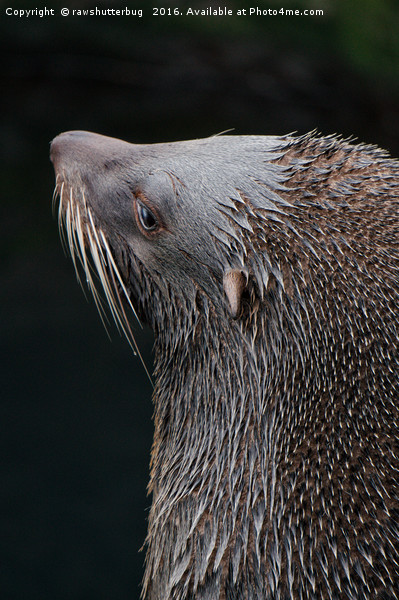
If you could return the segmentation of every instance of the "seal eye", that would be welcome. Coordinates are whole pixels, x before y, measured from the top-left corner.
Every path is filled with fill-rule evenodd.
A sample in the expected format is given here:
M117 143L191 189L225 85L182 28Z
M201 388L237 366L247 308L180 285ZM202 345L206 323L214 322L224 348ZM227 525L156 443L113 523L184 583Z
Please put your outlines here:
M141 226L145 232L150 232L156 230L158 227L158 222L156 218L152 212L142 203L138 200L136 200L137 214L138 219Z

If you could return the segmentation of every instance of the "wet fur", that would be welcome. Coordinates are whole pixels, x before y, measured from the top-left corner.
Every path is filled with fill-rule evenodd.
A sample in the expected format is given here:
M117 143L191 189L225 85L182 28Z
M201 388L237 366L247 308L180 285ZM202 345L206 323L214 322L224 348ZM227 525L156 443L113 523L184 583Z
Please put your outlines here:
M399 446L398 428L399 384L399 165L382 150L333 138L297 137L225 136L179 143L138 146L92 134L74 132L61 135L53 142L52 158L56 168L61 220L67 223L69 246L78 249L78 256L104 254L102 279L110 281L109 303L122 306L120 296L126 293L141 318L153 327L155 334L155 434L152 452L150 490L153 498L149 522L143 597L150 599L252 600L279 599L366 599L399 597ZM139 195L164 216L162 235L145 240L135 224L132 204L134 195ZM79 239L77 213L85 233Z

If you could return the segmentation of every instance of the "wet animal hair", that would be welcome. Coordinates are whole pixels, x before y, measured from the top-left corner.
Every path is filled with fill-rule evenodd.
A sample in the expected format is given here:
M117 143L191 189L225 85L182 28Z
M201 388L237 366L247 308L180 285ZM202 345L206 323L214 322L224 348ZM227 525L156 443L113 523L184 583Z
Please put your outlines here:
M150 599L254 600L277 599L351 599L398 598L399 582L399 164L378 148L311 134L300 137L225 136L177 143L139 146L84 132L70 132L57 137L52 144L61 225L76 266L80 263L99 306L95 271L113 315L135 348L127 311L131 309L155 331L155 434L152 452L150 489L153 497L149 523L143 597Z
M82 207L75 199L73 188L69 188L68 196L64 193L65 181L59 182L58 175L53 197L53 213L58 198L58 221L61 240L65 250L68 250L72 259L78 281L84 290L83 283L81 279L81 270L83 270L87 286L91 292L102 321L106 330L108 321L104 304L108 306L114 321L118 329L127 339L134 353L139 355L147 375L151 379L146 366L139 351L123 301L126 301L136 319L140 323L119 270L113 257L112 252L102 229L97 229L94 223L92 211L88 206L85 197L82 193ZM98 287L102 289L105 297L105 301L99 292Z

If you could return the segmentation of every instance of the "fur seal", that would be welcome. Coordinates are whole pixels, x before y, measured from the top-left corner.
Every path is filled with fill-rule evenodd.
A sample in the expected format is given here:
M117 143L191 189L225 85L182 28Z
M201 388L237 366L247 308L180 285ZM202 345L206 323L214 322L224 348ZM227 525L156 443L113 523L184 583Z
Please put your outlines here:
M130 339L129 306L155 331L155 431L151 462L152 506L149 519L143 598L154 600L386 599L399 598L399 163L377 147L353 144L333 136L220 136L183 142L137 145L87 132L74 131L61 134L51 144L51 158L55 167L60 219L74 262L80 264L100 306L95 270L113 314Z

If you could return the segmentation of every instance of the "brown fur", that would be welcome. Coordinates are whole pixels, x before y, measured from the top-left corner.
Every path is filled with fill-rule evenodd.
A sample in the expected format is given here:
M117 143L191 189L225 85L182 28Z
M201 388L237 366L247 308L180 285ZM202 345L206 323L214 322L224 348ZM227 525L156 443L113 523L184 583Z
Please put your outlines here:
M96 256L104 286L110 285L107 296L123 326L130 331L119 297L124 294L155 331L155 426L150 485L153 501L149 522L143 597L154 600L368 599L399 598L398 472L399 348L399 164L375 147L351 144L335 138L234 136L141 147L93 134L74 132L58 136L51 147L59 194L61 220L65 220L69 244L88 272L86 250ZM142 228L139 202L147 206L159 227Z

